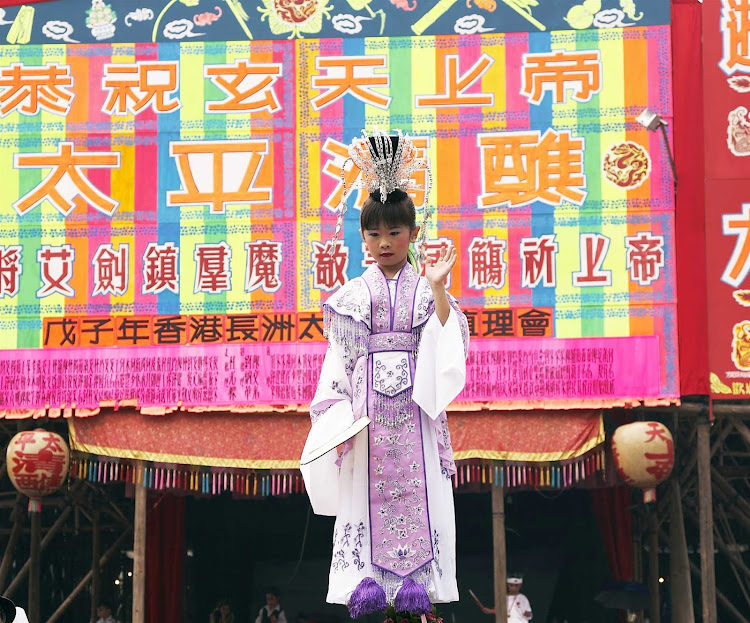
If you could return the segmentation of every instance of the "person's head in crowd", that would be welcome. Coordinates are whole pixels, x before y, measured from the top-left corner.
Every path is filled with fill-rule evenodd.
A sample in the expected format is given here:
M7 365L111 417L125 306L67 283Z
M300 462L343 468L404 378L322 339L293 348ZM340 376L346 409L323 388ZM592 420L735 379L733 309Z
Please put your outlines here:
M112 609L110 604L106 601L100 601L98 605L96 610L98 618L106 621L106 619L110 617L112 613Z
M507 578L507 593L511 596L519 594L522 586L523 580L520 576L516 575L512 575Z
M267 608L271 611L279 609L280 605L280 594L279 590L275 586L271 586L266 589L266 596L265 594Z

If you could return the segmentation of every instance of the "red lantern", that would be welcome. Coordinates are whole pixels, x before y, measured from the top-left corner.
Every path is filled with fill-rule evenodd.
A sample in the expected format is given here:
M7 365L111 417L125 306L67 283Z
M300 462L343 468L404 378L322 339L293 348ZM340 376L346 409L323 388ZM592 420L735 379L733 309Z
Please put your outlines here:
M62 485L67 475L69 464L69 450L63 438L56 434L42 429L17 433L8 444L6 456L9 476L16 489L30 498L29 510L38 512L41 507L41 498L54 492Z
M615 464L620 477L630 485L644 489L644 502L648 503L656 500L655 487L669 477L674 464L674 450L673 439L667 427L658 422L647 421L628 424L617 428L612 439L612 447Z

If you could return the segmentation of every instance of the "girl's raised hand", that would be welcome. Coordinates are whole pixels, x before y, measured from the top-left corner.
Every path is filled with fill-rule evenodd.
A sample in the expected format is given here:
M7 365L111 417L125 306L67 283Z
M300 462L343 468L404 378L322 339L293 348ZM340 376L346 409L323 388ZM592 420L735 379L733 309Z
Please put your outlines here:
M442 247L439 255L431 264L426 260L427 265L425 271L425 275L432 287L438 286L443 286L446 279L450 273L457 259L456 248L452 246L448 249Z

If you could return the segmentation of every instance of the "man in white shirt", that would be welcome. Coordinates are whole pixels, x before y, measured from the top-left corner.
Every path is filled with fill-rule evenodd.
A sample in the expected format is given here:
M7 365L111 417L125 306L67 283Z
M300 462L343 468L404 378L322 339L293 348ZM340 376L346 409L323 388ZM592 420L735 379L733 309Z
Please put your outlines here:
M261 608L258 615L255 620L255 623L287 623L286 617L284 612L280 605L280 597L278 589L271 587L266 592L266 605Z
M533 618L530 603L526 596L520 592L523 580L518 576L512 576L507 578L507 609L508 623L525 623Z

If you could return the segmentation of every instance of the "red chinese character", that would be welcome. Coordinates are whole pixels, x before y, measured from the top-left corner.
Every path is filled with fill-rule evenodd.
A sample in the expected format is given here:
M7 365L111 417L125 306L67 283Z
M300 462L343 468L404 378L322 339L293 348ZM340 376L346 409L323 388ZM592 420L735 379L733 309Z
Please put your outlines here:
M666 435L666 430L662 424L658 422L647 422L649 430L646 431L647 438L644 442L648 443L652 442L656 439L670 443L671 440Z
M233 65L226 64L220 65L204 65L204 77L210 78L213 83L226 93L226 98L219 102L207 102L206 107L206 112L233 113L256 112L264 110L273 113L281 109L273 85L282 74L282 65L278 63L262 64L249 62L245 59L236 61Z
M528 53L523 55L523 84L520 93L526 96L531 103L536 104L540 103L546 91L552 91L554 104L567 102L567 91L573 91L572 99L581 102L588 102L594 94L601 92L601 72L600 51L578 51L559 50L549 53Z
M494 106L494 93L466 93L470 87L479 81L481 87L481 79L494 62L494 59L484 52L477 60L463 75L459 75L459 56L454 54L448 54L443 57L444 71L444 79L443 92L435 95L416 95L415 100L416 108L433 107L451 107L464 106L487 107Z
M30 444L36 444L36 433L32 432L22 432L17 439L16 443L21 446L22 453L26 451L26 446Z
M739 288L742 284L750 271L750 203L742 204L742 210L740 214L726 214L722 215L723 235L736 235L737 238L733 252L723 272L721 280L735 288Z
M12 63L7 67L0 69L0 106L0 116L4 116L17 109L21 114L32 116L38 114L41 108L56 115L67 116L75 95L68 90L74 85L69 66L60 67L56 62L40 67L26 66L22 63Z
M612 285L612 275L611 270L603 270L602 266L606 258L610 242L609 238L601 234L594 234L588 233L579 235L579 244L580 270L573 273L573 285L577 287L608 286Z
M625 237L626 255L626 266L630 272L630 279L642 286L647 286L659 279L661 269L664 265L664 236L652 235L648 232L641 232L633 236Z
M20 284L20 278L23 268L21 263L22 247L19 245L11 245L7 246L0 246L0 298L9 297L13 297L19 292Z
M520 251L522 263L522 287L534 288L541 282L544 287L556 287L556 256L558 252L558 244L555 240L555 234L546 234L538 237L522 238L520 245Z
M245 292L251 292L260 288L265 292L271 293L279 290L282 284L280 277L280 267L282 259L282 245L281 241L263 240L252 241L244 244L247 252L247 263L245 281Z
M644 457L649 460L653 460L655 463L645 468L645 471L651 474L658 480L664 480L671 472L674 461L674 449L672 440L666 439L667 452L663 453L644 453Z
M478 134L478 144L480 148L482 192L478 198L478 208L483 209L507 206L518 207L539 201L555 206L560 205L566 200L581 206L587 194L583 160L584 138L573 137L569 130L556 131L550 128L542 135L537 131L509 132Z
M346 274L349 258L349 249L340 241L336 243L335 251L331 249L333 243L329 240L324 244L317 241L312 241L313 288L330 292L345 284L348 280Z
M224 291L231 290L231 270L230 266L231 254L231 247L223 241L217 244L195 244L194 257L196 264L194 293L203 292L214 294Z
M256 186L265 158L269 151L269 142L266 138L241 141L216 141L174 142L170 143L170 155L176 158L176 163L184 191L167 191L167 205L172 206L192 205L209 206L211 214L223 214L227 204L269 204L272 200L272 188Z
M424 277L426 265L431 264L439 259L441 250L449 251L453 246L453 242L450 238L442 237L435 239L426 241L424 245L425 265L421 266L420 274ZM445 285L446 288L450 288L451 282L451 275L449 274L446 280Z
M375 74L376 68L386 68L387 60L385 56L316 56L315 61L316 69L326 71L326 75L318 75L312 76L311 83L313 89L325 91L311 99L310 103L315 111L319 111L340 99L348 93L363 102L382 109L388 109L392 98L371 90L375 87L389 87L389 76L385 74Z
M68 297L75 297L75 291L69 282L73 275L73 264L75 257L75 251L68 243L60 246L43 245L37 252L37 260L40 264L42 285L36 293L37 297L45 297L55 293Z
M110 294L116 296L123 296L128 289L129 279L129 243L120 243L116 252L111 243L105 243L100 245L92 259L92 263L94 270L94 288L91 295L103 295Z
M85 208L87 204L110 217L118 207L119 202L100 192L83 174L82 169L101 168L115 169L120 167L120 152L95 152L91 151L77 152L73 142L60 142L56 153L20 153L14 155L14 168L48 168L53 169L37 186L15 202L13 206L19 215L23 215L46 199L59 211L66 216L76 207Z
M180 100L168 98L170 94L174 94L178 90L179 66L177 61L152 61L128 64L105 64L101 87L110 93L102 108L103 112L113 115L139 114L149 105L155 114L175 111L181 106Z
M473 238L469 246L469 288L480 289L492 288L501 289L505 284L507 265L504 257L507 244L506 240L500 240L493 236Z
M167 290L179 295L179 286L178 263L179 249L171 242L160 244L151 241L143 254L143 279L142 294L158 294Z

